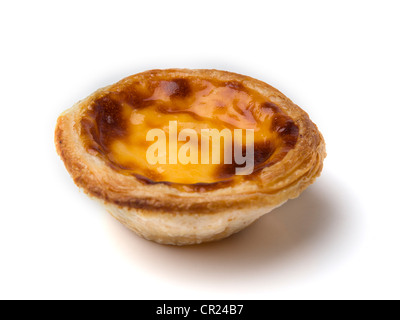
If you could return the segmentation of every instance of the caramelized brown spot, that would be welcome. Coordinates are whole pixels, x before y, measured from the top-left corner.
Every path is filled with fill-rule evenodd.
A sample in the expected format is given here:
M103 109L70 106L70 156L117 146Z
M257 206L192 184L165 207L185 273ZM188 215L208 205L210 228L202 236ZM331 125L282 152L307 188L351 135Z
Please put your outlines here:
M191 89L189 81L186 79L175 79L172 81L168 81L165 86L166 94L172 98L184 98L190 95L191 93Z
M139 84L132 84L127 88L123 91L113 92L109 94L110 98L116 103L121 104L123 103L130 106L133 109L142 109L149 106L154 102L147 100L151 93L144 94L138 91L136 87Z
M271 141L265 141L263 142L258 142L254 144L254 172L255 172L265 167L266 162L269 160L274 153L276 149ZM234 156L234 151L232 157L234 163L230 164L224 164L220 166L218 173L218 177L221 179L228 179L233 177L236 173L236 168L244 168L247 163L241 164L236 163ZM242 149L242 156L245 157L246 155L246 149L245 145Z
M221 179L228 179L232 178L235 174L236 172L236 168L240 167L239 166L238 164L234 163L230 164L221 164L217 173L218 178Z
M274 116L271 125L271 130L275 131L281 136L284 143L289 149L293 148L296 144L298 139L299 133L299 129L292 119L285 115L282 114Z
M137 92L134 85L131 85L128 89L121 92L115 93L114 94L116 100L126 103L135 108L140 108L144 106L142 106L143 98Z
M273 118L271 128L272 131L276 132L282 136L291 135L298 135L298 128L295 124L292 119L284 115L275 115Z
M127 133L127 121L123 116L121 104L107 96L105 96L95 101L92 108L92 118L82 118L81 124L83 131L92 142L89 146L89 148L96 152L102 153L102 152L108 152L108 148L111 142L116 139L123 138Z
M274 153L275 151L275 147L274 147L272 142L270 141L266 141L259 143L255 143L254 148L254 165L255 169L256 169L265 164L271 157Z
M271 102L266 102L262 104L261 103L260 107L264 112L268 112L270 114L281 113L281 111L279 107L275 104Z
M96 120L101 138L106 139L107 137L111 137L115 138L122 137L125 133L126 127L126 123L122 116L122 108L120 103L113 100L106 96L95 102L94 107L94 111L96 115Z

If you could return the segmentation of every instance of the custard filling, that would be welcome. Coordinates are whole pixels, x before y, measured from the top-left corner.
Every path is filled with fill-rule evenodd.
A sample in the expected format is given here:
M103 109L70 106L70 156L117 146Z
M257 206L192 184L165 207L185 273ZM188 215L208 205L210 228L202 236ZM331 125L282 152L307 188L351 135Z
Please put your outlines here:
M92 101L81 122L82 138L88 151L101 157L114 169L124 174L133 175L147 182L193 185L198 184L211 184L238 179L245 179L246 175L237 175L238 168L243 168L245 164L239 163L234 154L230 157L232 161L227 163L228 153L241 147L245 156L250 143L253 147L254 168L248 178L261 169L278 163L296 144L299 130L294 121L264 96L236 81L225 82L214 80L190 77L176 79L161 79L153 78L127 84L121 89L115 90L111 89L101 97ZM154 129L165 133L165 148L155 148L155 144L160 138L149 139L149 132ZM230 149L223 138L217 143L207 132L230 133L232 138ZM155 150L154 154L160 161L149 161L149 150ZM198 137L188 135L186 139L182 139L181 133L190 132ZM246 135L246 129L251 131L252 135ZM237 134L239 129L243 132L241 136Z

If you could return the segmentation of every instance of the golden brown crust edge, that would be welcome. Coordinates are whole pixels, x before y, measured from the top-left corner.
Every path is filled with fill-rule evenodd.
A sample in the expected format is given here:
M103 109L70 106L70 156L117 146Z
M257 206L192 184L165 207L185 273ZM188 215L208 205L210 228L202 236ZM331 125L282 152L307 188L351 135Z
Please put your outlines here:
M92 197L103 202L111 214L134 231L148 239L167 244L189 244L220 239L240 230L264 214L288 200L296 197L320 175L326 154L324 139L307 114L277 90L258 80L245 76L224 71L208 70L168 69L170 70L152 70L126 78L111 86L98 90L87 98L79 102L60 116L57 123L55 138L57 151L76 184ZM86 107L95 99L101 96L109 90L117 88L135 79L148 77L161 73L171 77L182 77L190 75L216 78L225 81L236 80L251 88L259 91L277 105L294 120L300 131L297 144L286 156L284 160L271 167L263 169L259 174L258 184L248 181L241 184L220 188L203 193L193 192L183 192L167 185L145 185L132 176L120 175L97 157L88 153L80 140L80 120Z

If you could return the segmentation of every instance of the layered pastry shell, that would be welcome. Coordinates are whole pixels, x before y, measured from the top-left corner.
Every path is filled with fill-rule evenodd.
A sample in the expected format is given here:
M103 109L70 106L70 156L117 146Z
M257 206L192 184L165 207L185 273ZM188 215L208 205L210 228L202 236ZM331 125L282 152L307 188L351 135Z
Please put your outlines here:
M320 175L326 154L324 140L317 127L305 112L277 90L263 82L249 77L229 72L214 70L169 69L148 71L128 77L113 85L100 89L65 112L58 119L55 136L57 151L77 186L91 197L101 202L115 218L144 238L164 244L187 245L221 239L241 230L262 216L290 199L295 198ZM155 103L157 107L152 112L160 111L160 106L169 110L159 117L160 121L174 113L170 108L179 108L195 112L193 123L198 122L200 127L203 120L233 128L256 128L262 141L255 150L256 164L254 172L248 176L235 176L229 168L204 175L204 182L201 176L187 176L172 171L165 175L170 180L165 180L162 174L157 174L157 166L129 166L114 143L124 139L127 119L133 119L125 111L142 113L137 119L144 118ZM234 116L225 121L226 114L233 112ZM136 139L132 138L128 144L134 144ZM125 112L120 111L123 104Z

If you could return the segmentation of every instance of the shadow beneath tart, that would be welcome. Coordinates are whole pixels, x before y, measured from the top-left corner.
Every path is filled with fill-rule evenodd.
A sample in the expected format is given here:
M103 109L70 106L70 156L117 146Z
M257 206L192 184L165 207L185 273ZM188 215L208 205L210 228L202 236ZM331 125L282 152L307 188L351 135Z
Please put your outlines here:
M347 220L341 209L343 205L343 194L338 196L334 190L325 189L319 185L308 188L299 198L289 201L279 208L264 216L249 227L241 232L221 241L185 247L163 246L140 238L117 222L113 225L116 238L123 250L129 255L136 266L145 268L147 272L152 272L159 276L178 279L182 281L199 282L243 280L274 270L271 274L282 273L284 268L290 268L292 274L302 270L315 268L316 264L329 260L327 254L332 254L332 246L343 245L348 229L346 225Z

